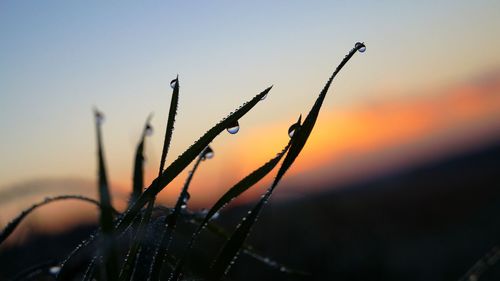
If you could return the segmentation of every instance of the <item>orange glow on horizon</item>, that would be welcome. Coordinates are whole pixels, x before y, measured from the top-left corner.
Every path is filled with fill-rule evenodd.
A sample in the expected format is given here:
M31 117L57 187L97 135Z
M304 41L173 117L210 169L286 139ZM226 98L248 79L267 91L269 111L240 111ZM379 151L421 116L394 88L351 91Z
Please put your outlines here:
M405 165L431 157L437 152L443 153L461 146L473 144L474 138L480 139L497 136L500 128L500 73L487 83L471 83L437 90L431 95L407 99L388 100L365 104L341 110L329 108L325 105L308 142L287 177L298 181L319 184L337 178L348 181L362 178L372 170L397 169L397 165ZM206 206L236 182L266 162L282 149L288 140L286 133L287 127L295 121L291 120L286 123L281 122L269 123L257 128L251 128L241 136L241 141L231 142L222 147L216 142L215 148L217 159L201 168L192 187L193 201L196 205ZM162 198L175 198L178 190L185 180L181 179L163 193ZM332 178L315 178L318 171L323 171L322 176L328 176L330 169ZM249 192L245 199L255 198L257 192ZM270 183L271 175L264 183ZM235 153L239 159L234 160ZM220 149L231 151L226 153Z
M325 104L307 144L276 193L286 194L286 185L293 185L303 193L309 192L310 187L332 187L336 184L352 182L376 174L398 169L404 166L434 157L440 154L463 148L500 135L500 71L487 81L457 85L436 91L425 96L374 102L341 109ZM190 187L191 199L190 204L194 209L207 208L230 187L281 151L288 141L287 128L297 119L293 118L285 122L281 121L271 122L258 127L244 129L236 135L221 136L214 141L215 157L202 163ZM36 212L26 225L43 227L47 231L57 231L83 219L95 220L97 215L95 207L82 204L60 203ZM192 163L166 188L160 193L158 202L172 204L176 199L188 172L192 167ZM117 206L124 208L131 186L129 174L112 183ZM244 194L237 202L253 200L267 187L276 173L276 169L261 182ZM53 218L60 213L61 206L70 206L71 214L62 221ZM154 165L146 167L146 183L150 183L156 174Z

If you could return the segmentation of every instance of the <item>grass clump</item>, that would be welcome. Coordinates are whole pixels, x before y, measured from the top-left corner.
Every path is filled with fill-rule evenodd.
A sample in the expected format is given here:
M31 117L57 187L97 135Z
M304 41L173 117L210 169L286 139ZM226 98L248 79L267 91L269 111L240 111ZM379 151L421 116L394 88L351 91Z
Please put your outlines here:
M132 189L128 207L123 213L116 212L111 204L111 197L107 178L101 129L104 117L99 111L94 110L97 140L98 178L99 202L87 198L74 196L60 196L35 205L24 212L6 227L0 235L0 243L4 241L26 215L36 208L56 200L71 199L84 200L98 205L100 209L99 227L94 234L78 246L62 261L40 265L40 269L50 267L48 271L55 280L91 280L95 279L108 281L149 280L208 280L213 281L226 279L231 266L241 253L287 274L303 274L257 252L245 242L262 209L269 200L273 192L302 150L312 131L327 93L334 78L357 51L364 52L365 44L357 42L337 67L320 93L311 109L302 123L302 115L288 130L290 139L276 156L261 166L227 190L207 212L192 213L187 207L189 200L189 188L191 181L202 162L212 157L214 153L209 144L225 129L230 133L237 133L239 126L238 121L256 105L267 96L272 87L265 89L210 129L166 168L165 163L172 137L180 89L180 85L178 77L171 81L172 95L159 168L158 176L149 186L144 189L143 155L145 147L145 138L153 131L150 124L151 116L147 118L135 155ZM281 162L279 168L271 185L248 213L243 217L232 233L228 233L217 225L211 222L226 205L250 188L271 172ZM174 206L171 208L155 205L156 195L194 161L193 166ZM223 242L213 244L204 257L196 256L195 247L204 233L208 233L213 240Z

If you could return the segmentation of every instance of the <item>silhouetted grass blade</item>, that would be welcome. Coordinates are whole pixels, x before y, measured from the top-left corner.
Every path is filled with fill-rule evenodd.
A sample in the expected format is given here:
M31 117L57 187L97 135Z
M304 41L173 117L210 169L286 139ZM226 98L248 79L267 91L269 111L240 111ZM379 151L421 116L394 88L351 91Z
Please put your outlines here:
M96 257L93 257L84 274L82 278L80 279L83 281L91 281L93 278L96 261L98 259L97 255Z
M27 216L33 211L38 208L49 203L57 201L73 199L74 200L80 200L86 202L92 203L99 207L100 207L100 203L96 200L78 195L62 195L64 196L59 196L47 198L40 202L33 205L27 209L23 211L15 218L7 224L0 234L0 244L5 241L21 222ZM116 213L116 209L112 211Z
M179 93L179 88L180 88L178 76L173 80L171 81L171 85L173 89L168 117L167 122L163 148L160 163L159 173L160 175L163 171L171 140L174 128L175 118L177 112Z
M104 117L102 113L94 109L97 138L98 173L98 186L100 201L100 225L103 232L102 248L104 259L104 269L107 281L112 281L118 278L117 260L114 243L115 243L113 235L113 220L111 199L104 158L101 127L103 122Z
M129 204L137 200L137 199L142 193L144 186L144 150L145 140L146 136L152 132L152 128L150 122L153 114L150 114L147 119L142 132L140 140L137 146L134 163L133 182L133 186L131 198Z
M182 271L188 255L196 239L201 232L207 225L214 215L218 212L233 200L258 182L270 172L279 162L283 156L289 149L291 142L289 142L282 151L273 158L244 178L232 187L223 195L218 200L212 207L194 232L186 248L184 256L180 259L179 263L172 274L170 280L178 280Z
M132 244L128 252L119 275L119 281L126 281L131 279L134 268L142 245L140 244L144 241L146 233L146 229L151 217L154 205L151 201L147 206L147 207L143 214L137 230Z
M184 152L157 178L153 182L143 193L138 199L126 212L123 218L119 222L116 227L117 231L122 231L127 227L146 203L153 198L184 169L192 161L209 145L214 138L227 128L228 125L244 116L249 111L265 96L266 96L272 87L269 87L224 119L209 130L196 142Z
M122 268L119 279L122 280L129 280L131 276L136 259L141 246L140 244L145 235L146 227L149 223L155 202L155 196L149 200L148 205L137 230L136 237L128 253ZM164 140L160 162L159 166L158 177L160 177L163 171L167 155L169 150L174 128L175 118L177 111L180 86L178 76L170 82L170 84L173 90L171 99Z
M150 280L154 281L159 280L164 262L166 260L166 256L170 247L170 244L172 240L172 236L175 230L176 224L182 208L186 208L189 197L188 189L194 175L202 160L206 158L205 154L209 153L213 154L213 151L208 145L203 152L198 156L197 160L194 165L193 169L189 173L188 177L182 189L175 206L173 213L166 217L165 224L165 229L161 236L162 238L158 246L157 252L153 258L153 262L150 276Z
M242 253L260 262L265 265L273 268L287 274L297 275L304 276L308 276L312 274L304 271L291 268L280 262L268 256L262 254L255 250L253 246L245 243L242 247ZM227 240L230 238L230 235L221 227L215 224L207 223L206 229L211 233L217 236ZM194 215L187 217L186 221L192 224L199 226L203 219L197 217L197 215ZM177 272L179 269L179 264L182 264L182 260L180 260L178 265L169 280L179 280L181 272ZM187 250L183 253L187 254Z
M137 258L137 255L141 246L140 244L145 235L146 227L149 223L155 202L155 197L152 197L149 202L145 212L141 220L137 231L136 238L131 247L127 255L127 257L120 273L120 280L128 280L131 278L132 270ZM180 86L178 76L170 82L170 84L173 90L171 99L164 140L160 162L159 166L158 177L162 174L172 138L174 128L175 118L177 111Z
M365 45L358 42L356 45L341 62L337 67L320 93L315 103L303 123L292 136L292 144L280 168L274 181L264 195L237 227L231 237L224 246L212 267L209 278L212 281L219 280L225 275L237 256L242 246L257 218L263 206L269 199L272 193L279 182L286 172L291 166L296 158L300 153L306 142L315 124L318 115L325 97L333 80L338 73L354 54L357 51Z
M228 190L225 194L221 196L218 200L211 208L208 212L204 219L195 233L198 233L211 220L213 216L234 199L240 195L258 182L270 172L279 162L283 156L288 150L290 146L291 142L289 142L282 151L273 158L253 172L244 178Z

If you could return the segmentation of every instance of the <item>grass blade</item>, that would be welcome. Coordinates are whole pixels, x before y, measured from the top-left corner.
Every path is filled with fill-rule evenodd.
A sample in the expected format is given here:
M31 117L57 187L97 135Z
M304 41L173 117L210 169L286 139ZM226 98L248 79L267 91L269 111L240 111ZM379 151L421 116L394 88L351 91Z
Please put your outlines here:
M199 155L197 161L196 161L192 170L189 174L187 179L182 189L175 206L174 211L170 215L166 217L165 224L165 228L161 236L162 238L158 246L157 251L154 256L152 265L151 269L150 280L154 281L159 280L161 273L163 265L167 257L168 250L169 250L172 238L177 222L179 216L182 208L186 208L189 197L188 189L194 175L202 160L205 160L210 153L210 159L213 155L213 151L208 145L203 152Z
M133 180L133 185L132 192L129 205L133 202L137 200L137 199L142 193L144 186L144 153L145 137L149 135L152 131L152 127L150 123L153 114L150 114L147 119L143 129L139 143L137 146L135 157L134 165Z
M289 142L282 151L273 158L244 178L228 190L211 208L207 213L207 214L194 232L184 252L185 254L180 260L170 278L171 281L178 280L180 276L187 259L187 257L197 238L201 232L208 224L213 217L217 213L234 199L240 195L245 191L258 182L270 172L279 162L283 156L289 149L291 142Z
M120 281L130 280L141 246L141 242L144 238L146 229L151 217L155 202L155 196L149 200L148 205L140 222L135 239L128 253L120 274L119 279ZM178 76L170 82L170 84L173 90L170 105L162 151L159 167L158 178L162 174L169 149L174 129L175 117L177 112L179 93L180 86ZM138 195L132 203L136 201L141 194ZM141 191L142 193L143 184L141 184Z
M269 87L232 113L208 131L196 142L183 153L157 178L153 182L138 199L126 212L123 217L118 223L116 227L116 231L120 232L127 228L145 204L152 199L183 170L192 161L211 143L213 139L228 127L228 125L238 120L254 107L262 98L268 94L272 87Z
M320 93L315 103L308 114L300 128L297 128L292 137L292 144L279 170L275 179L264 195L237 227L231 237L224 246L212 267L210 274L209 279L213 281L219 280L225 275L236 258L241 248L257 218L263 206L269 199L272 193L286 172L291 166L303 148L315 124L318 115L325 97L333 80L338 73L354 54L361 48L366 47L361 43L357 43L353 49L346 56L337 67Z
M103 121L104 117L102 113L94 109L95 121L96 126L97 144L98 170L98 185L99 197L101 204L100 225L104 233L112 233L113 229L113 223L111 197L109 190L109 186L108 182L104 158L103 146L102 141L102 133L101 128Z
M280 271L287 274L305 276L310 276L311 274L304 271L291 268L282 263L262 254L256 251L252 246L245 243L242 247L242 253L260 262L265 265ZM217 236L227 240L231 237L224 229L214 224L209 224L205 227L208 231ZM204 220L199 218L195 215L191 215L186 221L192 224L198 225ZM175 271L169 279L171 281L178 280L180 276L180 271L176 278ZM182 261L179 261L180 264Z
M82 278L80 279L83 281L90 281L93 279L95 267L96 262L98 258L98 256L94 256L96 257L93 257L84 274Z
M32 212L36 209L40 207L48 204L52 202L66 200L79 200L84 202L88 202L100 207L101 204L96 200L82 196L78 195L61 195L63 196L58 196L47 198L40 202L35 204L28 208L24 210L15 218L7 224L0 234L0 244L2 244L10 235L22 221L26 217ZM113 209L113 211L116 215L117 211Z
M104 119L103 114L94 108L94 110L97 138L98 173L98 188L101 205L100 206L100 224L103 234L102 248L104 261L104 268L107 280L110 281L116 280L118 276L116 252L114 245L113 230L114 232L113 223L113 219L111 199L104 158L101 127Z
M173 88L173 91L170 106L168 118L167 122L163 148L160 162L159 175L163 172L164 167L170 144L174 128L175 118L177 111L180 85L179 84L178 76L173 80L172 80L170 84Z

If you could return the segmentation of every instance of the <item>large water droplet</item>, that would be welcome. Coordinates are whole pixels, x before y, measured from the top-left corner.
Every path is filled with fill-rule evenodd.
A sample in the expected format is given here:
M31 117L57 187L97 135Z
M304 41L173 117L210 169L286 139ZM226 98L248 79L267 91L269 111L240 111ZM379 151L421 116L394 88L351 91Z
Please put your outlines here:
M173 90L177 85L178 83L178 78L174 78L176 79L171 80L170 85Z
M295 123L291 125L288 130L288 134L290 138L292 138L296 132L300 127L301 125L299 123Z
M202 160L210 159L213 158L214 154L213 148L212 150L210 146L207 146L203 152L202 153Z
M153 134L153 128L152 126L148 124L145 129L145 135L150 136Z
M265 100L267 97L268 93L265 94L265 95L261 97L261 100Z
M230 134L235 134L239 131L240 127L238 121L235 121L229 125L226 129Z
M366 51L366 45L365 47L364 43L358 42L355 44L355 48L358 49L359 52L362 53Z
M288 132L289 137L292 138L297 131L301 127L301 123L302 115L300 115L299 118L296 123L293 124L289 127Z

